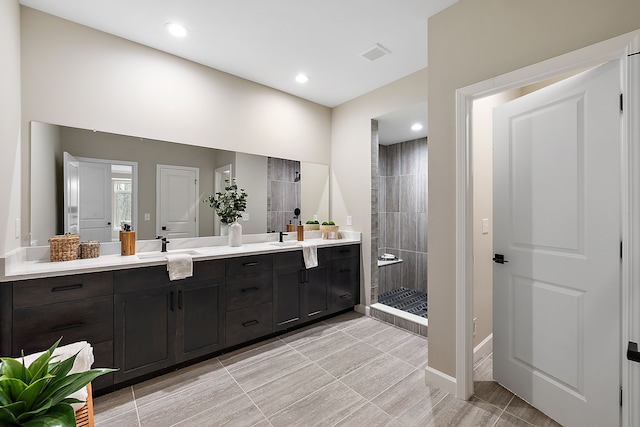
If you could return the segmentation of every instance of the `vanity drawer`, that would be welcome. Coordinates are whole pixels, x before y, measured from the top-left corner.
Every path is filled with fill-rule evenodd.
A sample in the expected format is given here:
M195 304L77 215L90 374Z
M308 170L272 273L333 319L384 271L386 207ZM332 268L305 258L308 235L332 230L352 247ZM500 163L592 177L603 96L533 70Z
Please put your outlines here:
M260 337L269 334L273 331L272 324L272 304L268 303L240 310L226 313L226 346L228 347Z
M237 258L227 259L226 272L227 277L240 275L245 276L250 275L254 275L260 272L268 271L272 271L272 255L268 254L263 255L248 256Z
M342 246L331 247L331 254L333 260L338 259L354 257L359 257L360 251L359 245L346 245Z
M14 282L13 287L13 308L17 309L67 301L81 300L97 296L113 295L113 274L110 272L103 272L67 276L28 280L20 282Z
M238 276L228 277L226 281L226 311L234 311L239 309L246 308L272 301L273 294L272 277L272 271L261 271L252 277Z
M335 259L332 261L331 274L331 279L333 284L341 285L359 281L359 271L360 269L359 258L351 258Z
M66 302L19 309L13 311L13 338L12 347L14 356L18 356L23 349L26 354L46 350L62 336L62 345L84 340L92 344L112 340L114 327L113 320L113 295L91 298L81 301Z

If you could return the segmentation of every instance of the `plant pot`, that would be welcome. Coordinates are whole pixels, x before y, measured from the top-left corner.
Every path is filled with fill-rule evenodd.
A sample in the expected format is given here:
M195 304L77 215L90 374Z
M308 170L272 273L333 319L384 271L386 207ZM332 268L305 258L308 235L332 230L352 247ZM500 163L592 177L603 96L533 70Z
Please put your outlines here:
M231 247L238 247L242 245L242 226L237 221L229 225L228 230L228 237L229 243L227 244Z

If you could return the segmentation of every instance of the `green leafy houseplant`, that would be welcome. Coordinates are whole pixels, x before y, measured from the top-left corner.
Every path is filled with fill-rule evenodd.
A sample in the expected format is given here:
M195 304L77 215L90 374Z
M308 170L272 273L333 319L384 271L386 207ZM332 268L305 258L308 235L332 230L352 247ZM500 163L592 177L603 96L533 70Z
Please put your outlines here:
M12 358L0 358L0 426L48 427L64 427L76 425L75 412L70 403L82 403L77 399L67 397L84 387L98 376L114 371L114 369L92 369L82 372L69 374L77 355L59 362L53 354L62 338L36 359L27 367L24 363Z
M218 192L214 195L210 195L202 201L204 203L208 203L219 217L222 223L231 224L241 217L246 208L247 204L246 200L248 196L244 189L238 187L235 178L233 178L231 183L228 179L224 180L227 184L224 189L224 191Z

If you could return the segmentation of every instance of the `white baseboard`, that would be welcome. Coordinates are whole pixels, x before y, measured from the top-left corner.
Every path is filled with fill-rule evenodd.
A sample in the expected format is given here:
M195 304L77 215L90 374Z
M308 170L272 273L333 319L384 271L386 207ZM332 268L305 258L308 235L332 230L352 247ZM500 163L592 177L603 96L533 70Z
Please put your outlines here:
M491 334L488 336L474 348L473 353L473 359L474 363L475 363L484 357L492 353L493 349L492 348L492 344L493 334Z
M427 366L425 369L425 382L440 388L452 395L456 396L456 379L442 372Z
M359 304L355 306L354 307L354 311L363 314L367 316L370 316L370 310L369 306L361 305L363 304Z

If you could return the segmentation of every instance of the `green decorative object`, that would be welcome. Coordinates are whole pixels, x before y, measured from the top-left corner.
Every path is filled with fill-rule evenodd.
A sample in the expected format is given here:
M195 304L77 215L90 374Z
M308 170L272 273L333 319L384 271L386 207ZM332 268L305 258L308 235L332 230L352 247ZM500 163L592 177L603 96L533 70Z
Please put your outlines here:
M214 209L215 212L219 217L222 223L227 224L231 224L241 217L246 208L247 204L246 200L248 196L244 189L238 187L234 177L232 180L224 179L227 184L224 191L218 192L214 195L210 195L202 201L204 203L208 203L210 207Z
M101 368L69 374L77 354L62 361L57 361L53 353L62 339L61 337L53 346L42 354L27 367L21 361L8 357L0 358L0 426L48 427L71 427L76 426L75 412L71 404L82 402L68 396L83 388L99 376L114 371L114 369Z

